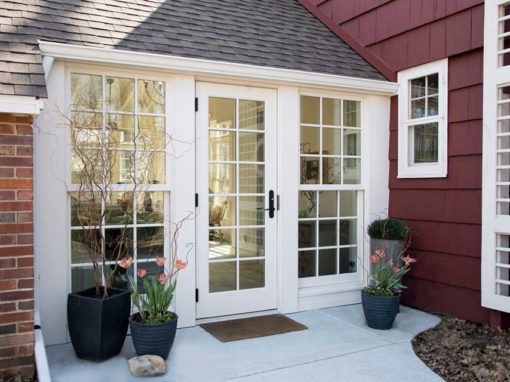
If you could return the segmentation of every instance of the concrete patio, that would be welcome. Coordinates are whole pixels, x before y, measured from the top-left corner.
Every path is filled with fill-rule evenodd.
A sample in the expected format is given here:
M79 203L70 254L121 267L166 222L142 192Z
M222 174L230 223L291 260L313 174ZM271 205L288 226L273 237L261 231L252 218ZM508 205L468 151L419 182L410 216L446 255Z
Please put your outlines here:
M199 327L178 330L174 346L167 362L168 371L165 376L150 379L155 382L161 381L192 382L234 381L254 382L259 381L381 381L443 381L438 376L425 366L414 353L410 341L415 335L438 324L440 320L435 316L403 306L392 330L380 331L370 329L366 326L360 304L298 313L288 316L307 326L309 330L261 338L228 343L222 343ZM129 336L120 355L102 363L95 364L77 359L70 344L48 347L47 354L53 382L82 382L140 381L128 372L127 361L135 353Z

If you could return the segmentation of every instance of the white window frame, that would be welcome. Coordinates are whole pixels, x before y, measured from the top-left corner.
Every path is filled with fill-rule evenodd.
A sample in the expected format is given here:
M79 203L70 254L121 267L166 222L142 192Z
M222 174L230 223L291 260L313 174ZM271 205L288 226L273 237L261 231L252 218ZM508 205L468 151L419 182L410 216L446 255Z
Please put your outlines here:
M398 72L399 91L398 92L398 178L442 178L447 176L448 154L448 121L447 117L448 109L448 59L444 59L433 62ZM414 79L434 74L437 73L439 77L438 84L438 115L412 119L409 116L410 109L409 88L409 82ZM411 126L426 124L429 123L438 123L438 163L420 163L418 164L410 163L410 153L414 150L414 146L410 145L410 135L409 131Z

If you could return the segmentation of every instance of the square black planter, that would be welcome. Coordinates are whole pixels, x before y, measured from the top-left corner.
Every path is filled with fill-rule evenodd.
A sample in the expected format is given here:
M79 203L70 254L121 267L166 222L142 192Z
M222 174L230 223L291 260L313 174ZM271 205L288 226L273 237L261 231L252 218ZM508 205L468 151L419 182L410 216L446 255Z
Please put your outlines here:
M95 287L86 290L68 294L67 313L69 332L72 344L76 354L80 358L92 361L103 361L120 353L126 337L129 321L131 303L129 290L108 288L109 297L105 299L95 297ZM104 291L101 287L101 296Z

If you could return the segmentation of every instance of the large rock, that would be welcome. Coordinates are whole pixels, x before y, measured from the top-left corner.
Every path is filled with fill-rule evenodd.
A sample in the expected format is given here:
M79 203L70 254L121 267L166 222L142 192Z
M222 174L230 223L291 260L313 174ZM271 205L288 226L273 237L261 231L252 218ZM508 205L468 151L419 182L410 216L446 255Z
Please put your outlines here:
M139 377L159 376L166 373L166 366L165 362L162 357L155 355L146 355L142 356L138 356L131 358L128 362L128 366L130 371L134 376Z

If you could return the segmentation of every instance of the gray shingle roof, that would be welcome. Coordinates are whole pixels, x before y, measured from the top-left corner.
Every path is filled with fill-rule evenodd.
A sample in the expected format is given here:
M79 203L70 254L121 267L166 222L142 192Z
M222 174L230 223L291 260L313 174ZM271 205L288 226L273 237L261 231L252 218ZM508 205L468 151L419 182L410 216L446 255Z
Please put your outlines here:
M72 44L155 53L266 66L373 79L384 80L383 76L295 0L1 0L0 5L0 94L46 97L46 91L41 58L37 43L38 39Z

